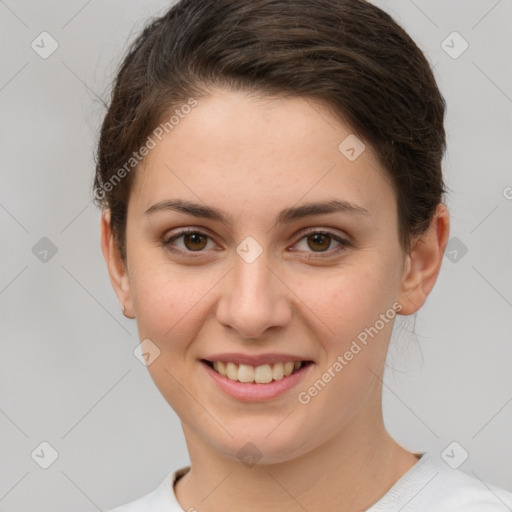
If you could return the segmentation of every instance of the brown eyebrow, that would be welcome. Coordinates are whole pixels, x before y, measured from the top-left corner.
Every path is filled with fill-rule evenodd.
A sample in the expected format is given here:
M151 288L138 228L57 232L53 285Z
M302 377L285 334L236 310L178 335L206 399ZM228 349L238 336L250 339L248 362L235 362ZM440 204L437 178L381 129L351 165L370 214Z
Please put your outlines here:
M368 215L371 213L361 206L342 200L334 199L329 201L308 203L298 207L292 207L284 209L279 213L276 224L286 224L310 216L340 212L352 213L362 215ZM229 227L232 227L232 216L219 209L201 204L178 199L160 201L153 205L144 212L148 215L156 212L169 210L191 215L196 217L219 221Z

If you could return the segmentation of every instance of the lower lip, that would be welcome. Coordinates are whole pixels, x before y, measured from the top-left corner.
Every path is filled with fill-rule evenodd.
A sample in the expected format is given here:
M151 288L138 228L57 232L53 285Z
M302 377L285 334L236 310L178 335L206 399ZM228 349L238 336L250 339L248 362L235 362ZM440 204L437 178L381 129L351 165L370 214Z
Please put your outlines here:
M308 364L286 377L265 384L251 383L245 383L231 380L215 371L207 364L201 361L201 365L221 389L225 393L238 400L258 402L274 398L284 393L299 384L313 366L312 362Z

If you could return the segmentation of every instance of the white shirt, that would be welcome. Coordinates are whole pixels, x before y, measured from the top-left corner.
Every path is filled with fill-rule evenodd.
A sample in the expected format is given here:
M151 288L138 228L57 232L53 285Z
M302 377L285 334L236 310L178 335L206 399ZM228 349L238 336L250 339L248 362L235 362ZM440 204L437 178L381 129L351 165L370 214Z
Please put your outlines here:
M436 455L424 453L416 464L405 473L378 502L365 511L368 512L506 512L512 510L512 493L486 483L459 470L453 469ZM155 490L140 498L105 512L185 512L177 501L174 491L174 484L178 478L188 472L190 465L171 472Z

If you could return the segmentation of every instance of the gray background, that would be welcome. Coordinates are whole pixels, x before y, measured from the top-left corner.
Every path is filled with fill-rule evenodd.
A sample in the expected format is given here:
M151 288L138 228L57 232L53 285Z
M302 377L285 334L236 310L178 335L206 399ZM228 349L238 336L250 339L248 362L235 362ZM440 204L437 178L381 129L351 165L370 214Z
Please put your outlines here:
M98 97L108 98L108 87L123 51L150 16L162 13L170 3L162 0L116 0L30 1L0 0L0 130L1 183L0 188L0 319L1 325L0 394L0 511L87 511L107 509L151 491L169 471L189 463L179 419L160 395L146 369L132 353L138 342L135 320L124 319L110 283L99 244L99 212L91 203L94 145L104 111ZM448 150L444 164L447 182L453 191L448 200L452 223L451 240L437 284L421 312L396 325L396 337L389 355L384 392L384 413L388 430L403 446L415 452L431 450L439 454L455 440L457 458L464 448L470 456L459 468L476 477L512 491L512 378L511 365L512 297L512 219L511 130L512 90L510 65L512 6L511 0L486 0L376 2L405 27L435 67L436 77L448 104L447 119ZM45 60L30 45L46 30L60 46ZM444 40L457 30L470 46L455 59L441 47ZM46 440L59 455L47 470L40 467L51 451L39 445ZM57 247L56 255L39 253L44 236ZM462 41L447 42L457 52Z

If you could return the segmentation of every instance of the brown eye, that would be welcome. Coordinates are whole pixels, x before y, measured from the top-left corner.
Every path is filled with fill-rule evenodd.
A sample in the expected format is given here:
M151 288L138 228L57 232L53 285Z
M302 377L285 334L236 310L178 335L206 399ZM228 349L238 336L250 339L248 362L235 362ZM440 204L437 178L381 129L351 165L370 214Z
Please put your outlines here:
M186 248L192 251L202 250L206 245L206 237L199 233L192 233L190 234L186 234L182 235L183 237L184 244Z
M182 253L189 256L194 256L189 253L199 253L197 256L204 252L210 240L209 236L199 231L190 229L188 230L184 230L162 240L162 245L173 252ZM181 238L181 244L174 243L180 240Z
M330 234L320 233L315 233L307 237L308 241L308 246L312 249L317 249L321 251L324 251L328 249L330 245L332 237ZM312 243L309 243L309 240L312 240Z
M326 231L321 231L317 230L306 232L296 245L299 249L293 249L306 253L304 257L307 259L315 259L326 258L337 255L352 246L351 242L333 233ZM329 250L333 240L337 243L337 246ZM302 240L306 240L305 247L300 247Z

